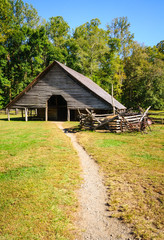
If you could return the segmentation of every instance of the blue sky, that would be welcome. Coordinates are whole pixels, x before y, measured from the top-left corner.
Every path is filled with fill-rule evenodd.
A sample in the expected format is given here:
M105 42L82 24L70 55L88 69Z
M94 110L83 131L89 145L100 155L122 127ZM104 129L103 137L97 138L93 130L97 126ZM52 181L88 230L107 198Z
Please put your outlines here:
M147 46L151 46L155 45L162 40L164 40L164 0L80 0L24 0L24 2L31 4L35 7L38 12L39 16L47 20L51 17L58 16L62 16L69 25L72 30L84 23L94 18L99 18L102 24L101 27L105 28L106 24L109 24L114 18L119 17L127 16L129 21L131 25L130 31L134 34L136 42L143 43Z

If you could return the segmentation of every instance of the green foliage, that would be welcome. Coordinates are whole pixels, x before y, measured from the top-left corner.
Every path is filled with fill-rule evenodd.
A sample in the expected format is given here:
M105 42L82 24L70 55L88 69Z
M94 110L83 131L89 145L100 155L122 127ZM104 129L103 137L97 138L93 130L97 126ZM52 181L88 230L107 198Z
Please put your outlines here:
M127 78L123 84L123 89L122 100L126 105L128 107L135 107L139 106L146 107L150 105L154 109L162 109L164 106L164 63L159 57L157 48L148 48L142 47L137 44L134 44L132 55L126 59L125 64L125 71Z
M101 79L102 85L102 86L107 92L111 93L111 86L113 83L114 89L114 96L118 99L120 99L122 90L122 82L125 77L123 65L123 62L119 55L120 49L121 48L120 39L112 38L110 37L109 41L108 42L109 49L107 53L104 54L103 60L101 64L101 68L98 74L100 79Z
M49 38L53 43L54 49L53 48L54 54L55 61L56 60L60 60L58 61L64 62L66 61L67 53L67 42L70 36L69 34L69 30L70 28L68 24L64 20L61 16L56 16L58 17L52 17L50 18L50 22L47 23L47 31Z
M3 107L25 88L30 81L46 67L49 63L49 56L48 55L51 44L46 33L45 25L40 26L40 20L35 9L27 4L25 4L20 0L16 1L3 1L3 3L0 7L1 14L1 22L3 22L1 29L2 36L0 38L0 77L1 75L0 82L1 95L0 102L0 107ZM45 53L45 49L47 50Z
M108 32L99 27L101 23L99 19L92 19L91 21L84 24L76 28L73 35L74 43L75 45L74 50L73 57L75 57L76 65L74 65L77 70L91 78L94 75L99 71L99 66L101 62L103 56L108 50L107 44L108 40Z
M127 57L130 53L131 47L132 49L134 35L130 31L130 23L128 21L127 17L121 17L113 19L112 24L107 26L111 33L111 38L115 38L120 40L121 46L121 48L120 55L124 57L123 58Z
M160 52L164 54L164 40L160 41L157 45L157 47L159 51Z
M38 15L36 9L21 0L0 0L0 97L0 108L2 108L18 94L46 67L55 60L66 64L75 70L89 77L105 90L110 93L112 84L114 89L114 97L126 105L126 107L136 107L139 105L146 108L149 104L155 109L163 109L163 104L164 92L163 88L164 64L164 45L163 40L158 43L156 47L142 47L134 42L134 35L130 31L130 24L127 17L122 17L116 18L108 25L106 29L102 29L100 20L96 18L78 27L71 34L69 25L61 16L51 17L48 22L42 21Z

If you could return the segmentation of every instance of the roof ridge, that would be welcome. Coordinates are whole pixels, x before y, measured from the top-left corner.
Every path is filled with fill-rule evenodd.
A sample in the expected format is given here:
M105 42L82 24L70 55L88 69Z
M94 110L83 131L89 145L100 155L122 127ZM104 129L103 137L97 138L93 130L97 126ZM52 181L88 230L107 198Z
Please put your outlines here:
M92 92L102 99L108 103L112 105L112 96L108 93L92 80L91 79L76 71L61 63L56 60L55 60L38 75L37 76L27 87L10 102L6 107L7 108L11 106L14 103L24 94L35 84L36 84L40 77L42 77L47 71L53 67L55 63L56 63L69 74L73 77L78 81ZM113 97L114 106L119 109L125 109L125 107L114 98Z
M100 97L104 100L112 105L112 96L108 93L102 88L92 80L91 79L76 71L61 63L57 61L56 62L70 74L74 77L80 82L84 85L94 93ZM113 97L113 101L115 106L116 107L120 109L125 109L126 107L119 102ZM97 91L101 91L102 94L100 94L96 92L91 88L94 87L95 87ZM78 79L76 75L83 77L81 78L83 79Z

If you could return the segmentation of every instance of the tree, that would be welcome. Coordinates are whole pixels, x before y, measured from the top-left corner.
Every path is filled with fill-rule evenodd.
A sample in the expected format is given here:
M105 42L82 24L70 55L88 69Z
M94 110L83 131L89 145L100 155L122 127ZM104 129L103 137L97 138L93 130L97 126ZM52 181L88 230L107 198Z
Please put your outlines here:
M69 30L70 32L70 28L68 24L64 21L63 17L59 16L55 17L51 17L50 19L50 22L47 23L47 30L49 38L52 42L54 47L53 50L56 61L57 60L64 63L66 62L67 52L67 42L70 37Z
M11 101L29 82L33 74L30 70L31 67L29 58L31 53L31 48L29 45L29 40L32 36L31 32L37 32L39 27L39 18L35 9L27 4L25 5L22 0L14 0L16 1L8 0L2 0L2 4L0 6L0 11L1 15L0 22L3 23L1 28L0 45L1 52L0 53L0 72L1 78L0 82L1 94L1 101L3 98L3 105L1 102L1 107L6 105L8 101ZM39 47L35 60L33 55L32 57L35 63L38 56L41 52ZM40 65L40 62L37 63Z
M111 87L114 83L114 94L116 98L121 98L121 92L122 82L125 77L123 66L123 62L120 57L121 45L121 40L117 38L112 38L109 28L106 30L100 28L100 24L101 24L99 19L94 19L76 28L74 32L73 37L70 42L69 49L69 55L67 59L69 63L69 66L86 75L96 82L99 85L108 92L111 93Z
M75 59L76 63L74 66L77 70L84 74L93 79L97 72L98 72L102 57L108 49L108 34L106 31L99 27L101 23L99 19L92 19L91 21L84 24L76 28L73 35L74 42L74 46L70 46L77 52L72 51L73 55L74 60Z
M89 77L108 92L111 93L111 86L113 83L114 89L114 95L119 101L122 97L122 101L128 107L136 107L139 105L146 107L150 105L154 108L163 108L164 80L164 40L160 41L157 46L151 47L142 47L133 41L134 36L130 31L130 24L126 17L115 18L105 31L100 27L101 21L96 18L76 28L71 36L69 24L60 16L53 17L46 23L41 23L41 20L33 6L26 4L21 0L0 0L0 107L3 107L16 96L19 92L23 90L31 80L55 59L66 64L72 68Z
M7 38L7 36L11 34L13 22L12 23L13 14L11 5L9 1L5 0L0 0L0 27L1 25L0 30L0 43L3 43Z
M157 48L159 52L159 58L163 60L164 62L164 40L163 40L159 42L156 47L157 47Z
M119 54L121 46L120 41L121 40L117 39L113 38L114 39L109 38L108 45L108 51L104 54L103 59L101 63L100 69L98 75L99 73L99 79L101 79L101 85L107 92L111 93L111 88L113 84L114 94L115 98L119 100L120 100L122 91L122 83L125 78L124 70L123 66L123 62Z
M160 53L164 54L164 40L163 40L159 42L156 47L157 47Z
M119 39L120 41L121 46L120 51L120 56L124 57L123 58L123 59L129 56L130 55L133 44L134 34L133 35L130 31L130 24L128 21L127 17L118 17L120 18L115 18L110 25L107 25L107 27L110 32L110 38L113 39Z
M123 91L122 100L124 104L128 107L133 107L137 108L139 105L142 107L152 106L152 108L157 109L162 109L164 106L164 64L162 60L158 58L158 54L157 49L141 47L141 46L135 43L132 54L126 61L125 67L126 79L123 84Z

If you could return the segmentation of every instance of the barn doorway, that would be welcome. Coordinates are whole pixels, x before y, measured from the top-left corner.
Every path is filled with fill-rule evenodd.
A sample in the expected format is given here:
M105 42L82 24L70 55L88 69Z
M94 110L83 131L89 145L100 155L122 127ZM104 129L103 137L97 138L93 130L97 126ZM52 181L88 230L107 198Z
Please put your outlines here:
M65 99L60 95L53 95L49 98L48 103L48 120L55 121L66 121L67 119L67 103Z

